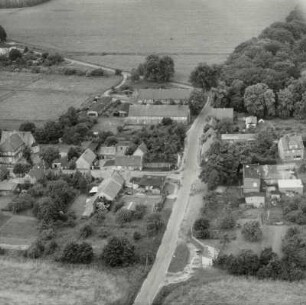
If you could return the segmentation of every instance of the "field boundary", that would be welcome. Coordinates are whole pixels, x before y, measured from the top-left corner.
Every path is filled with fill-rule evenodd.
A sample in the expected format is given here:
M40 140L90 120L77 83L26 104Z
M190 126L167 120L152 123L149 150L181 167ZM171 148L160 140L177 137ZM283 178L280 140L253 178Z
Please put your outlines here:
M0 0L0 9L11 8L18 8L29 7L45 3L46 2L51 1L49 0Z

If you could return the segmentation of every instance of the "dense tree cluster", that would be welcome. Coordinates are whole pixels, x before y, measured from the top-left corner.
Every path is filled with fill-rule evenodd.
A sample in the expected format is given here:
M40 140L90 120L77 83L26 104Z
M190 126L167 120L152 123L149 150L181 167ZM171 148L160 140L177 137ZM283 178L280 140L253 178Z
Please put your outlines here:
M275 22L263 31L258 38L253 38L237 46L224 64L220 67L201 64L192 72L190 79L195 86L208 90L213 89L212 106L217 107L232 107L237 111L245 111L259 117L271 117L275 116L286 118L293 116L297 118L305 118L306 112L305 79L301 77L301 72L305 69L306 53L306 23L302 13L297 8L289 14L285 22Z
M306 223L306 197L304 196L295 196L293 197L284 197L282 200L284 216L286 220L295 223L299 225L305 225Z
M189 98L188 103L190 109L191 115L198 115L205 105L207 101L207 95L201 90L193 90Z
M37 142L43 144L51 144L58 143L59 139L62 138L62 141L68 144L78 145L88 136L92 134L90 130L94 123L93 121L86 117L81 117L79 112L73 107L70 107L65 114L61 115L58 121L50 121L46 122L42 128L35 128L35 132L34 135ZM29 124L25 127L29 128ZM24 124L22 127L24 130Z
M267 279L293 281L301 280L305 277L306 263L306 246L305 239L301 237L299 230L295 228L289 228L282 245L283 257L279 258L277 254L273 252L271 248L264 249L259 256L250 250L243 250L238 256L230 255L221 255L214 261L214 265L222 269L226 270L230 273L236 275L250 275L255 276L261 279Z
M246 240L250 242L257 242L261 240L263 235L261 230L260 225L258 221L249 221L251 222L246 222L242 227L241 233Z
M230 185L235 183L238 181L239 173L239 168L244 164L250 164L254 163L269 164L274 163L277 155L277 146L273 141L275 136L272 131L269 130L258 133L257 140L251 143L239 143L231 144L216 140L205 154L205 158L202 162L202 171L200 176L204 182L208 184L208 189L213 189L220 184L225 185Z
M94 256L93 249L91 245L85 242L82 243L70 242L65 247L62 252L62 254L60 258L60 261L67 263L74 264L88 264L92 261Z
M4 27L0 25L0 42L5 42L7 38L7 34L4 28L2 28Z
M160 82L160 83L164 82L168 82L173 76L175 71L174 68L174 62L172 58L168 56L162 56L162 57L153 54L148 56L143 64L140 64L137 70L132 72L132 77L133 81L137 81L139 79L139 75L143 75L144 79L149 81Z

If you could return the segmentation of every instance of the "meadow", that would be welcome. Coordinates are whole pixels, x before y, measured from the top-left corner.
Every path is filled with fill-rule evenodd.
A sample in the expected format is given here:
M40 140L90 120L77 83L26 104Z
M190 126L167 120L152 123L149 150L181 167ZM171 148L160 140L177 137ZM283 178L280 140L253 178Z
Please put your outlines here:
M166 53L174 57L176 61L177 73L176 80L187 81L190 72L198 62L214 63L223 61L236 45L260 33L262 29L275 21L282 20L296 4L298 0L169 0L104 0L96 1L72 0L53 0L41 5L29 8L1 10L0 15L1 24L6 28L10 39L62 52L70 56L88 61L121 68L129 70L142 61L145 56L153 52L158 53Z
M2 72L0 74L0 128L11 129L18 129L21 123L25 121L32 121L39 126L48 120L55 120L71 106L78 107L90 97L102 93L107 89L117 84L120 80L120 76L111 76L100 78L90 78L74 76L51 75L41 74Z
M125 292L133 285L128 273L123 271L117 270L115 275L112 271L102 270L95 266L64 266L54 263L47 263L39 261L21 260L4 257L0 257L0 267L1 271L0 288L0 303L3 305L32 305L36 304L53 305L82 305L109 304L125 297Z
M305 304L306 293L304 288L305 286L305 281L291 283L276 281L261 281L251 278L241 278L226 275L214 269L202 271L192 279L185 283L176 285L163 290L167 295L152 304L157 305L184 305L182 304L197 305L201 304L214 305L224 304L231 305L282 305L295 304L293 305Z

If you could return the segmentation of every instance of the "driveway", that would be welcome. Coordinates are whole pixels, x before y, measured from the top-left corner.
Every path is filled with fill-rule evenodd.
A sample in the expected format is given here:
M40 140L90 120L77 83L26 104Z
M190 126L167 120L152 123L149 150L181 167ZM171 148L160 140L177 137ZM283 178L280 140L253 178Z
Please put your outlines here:
M179 237L180 228L185 216L189 201L191 188L194 181L197 180L200 173L200 167L198 163L198 156L200 149L200 139L203 132L203 128L205 124L205 118L209 110L209 105L207 104L193 124L188 133L186 142L184 164L182 171L181 187L178 192L176 201L160 246L154 263L134 303L136 305L150 305L153 301L157 293L164 284L166 278L166 274L177 244Z

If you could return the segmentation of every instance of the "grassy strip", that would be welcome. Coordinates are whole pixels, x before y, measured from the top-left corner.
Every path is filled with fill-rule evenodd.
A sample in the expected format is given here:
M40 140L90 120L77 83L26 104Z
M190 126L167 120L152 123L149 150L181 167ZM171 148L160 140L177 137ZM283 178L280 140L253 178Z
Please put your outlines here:
M0 8L17 8L33 6L49 1L50 0L0 0Z

